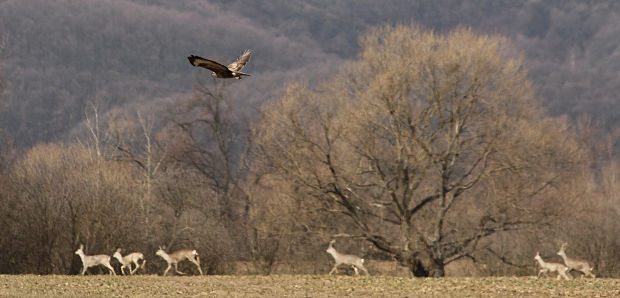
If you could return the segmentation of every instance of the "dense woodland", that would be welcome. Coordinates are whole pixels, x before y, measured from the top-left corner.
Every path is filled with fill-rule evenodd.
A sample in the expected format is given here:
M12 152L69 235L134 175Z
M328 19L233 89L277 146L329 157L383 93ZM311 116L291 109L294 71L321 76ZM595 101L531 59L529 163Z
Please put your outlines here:
M338 249L369 259L396 262L416 276L534 274L536 251L547 261L561 261L556 252L565 241L568 254L588 260L600 277L618 277L620 259L614 252L620 249L620 182L618 97L620 58L617 38L620 7L613 1L385 1L358 1L355 5L342 1L146 1L142 0L74 1L0 1L0 227L0 273L76 274L82 265L73 253L82 242L87 254L142 251L149 261L146 272L161 273L166 264L154 254L158 247L197 249L206 274L231 274L244 265L250 273L327 273L332 261L324 249L333 238ZM255 51L245 71L252 75L240 81L213 79L208 71L192 67L185 57L192 53L228 63L248 47Z

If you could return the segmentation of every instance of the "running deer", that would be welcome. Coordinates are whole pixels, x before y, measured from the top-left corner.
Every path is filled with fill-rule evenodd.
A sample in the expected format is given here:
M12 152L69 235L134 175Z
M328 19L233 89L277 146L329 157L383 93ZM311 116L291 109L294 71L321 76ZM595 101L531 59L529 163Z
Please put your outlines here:
M540 278L541 274L545 274L548 272L558 272L557 279L561 277L567 280L570 279L567 275L566 272L568 272L568 267L564 266L564 264L557 263L553 262L545 262L540 256L538 251L534 259L537 261L542 269L539 272L537 278Z
M140 268L144 268L146 261L142 253L138 252L131 253L125 256L121 256L121 248L118 248L116 252L114 253L113 257L117 259L121 265L121 271L122 275L125 275L124 268L128 268L131 276ZM135 264L136 268L132 270L132 264ZM140 260L142 260L142 264L139 264Z
M99 266L97 265L102 265L108 269L110 275L116 275L116 274L113 268L110 264L110 256L101 254L99 255L85 255L83 249L83 244L80 245L79 249L74 252L80 257L83 265L83 267L80 273L82 275L84 275L86 270L90 267Z
M195 264L197 268L201 275L203 275L200 265L198 254L196 250L184 249L178 250L170 254L168 254L164 251L165 247L160 246L156 254L161 257L166 261L168 265L163 275L166 276L167 272L170 270L172 265L174 265L175 271L183 276L185 273L179 271L177 267L178 263L186 259L190 261Z
M587 261L575 259L571 258L567 256L565 250L567 243L562 243L560 250L556 253L563 258L565 264L568 268L568 272L575 270L580 272L587 276L591 276L593 279L596 276L592 272L593 268Z
M358 268L365 272L366 275L370 275L366 269L363 264L365 260L355 255L346 254L342 254L336 251L333 245L335 242L335 240L331 240L329 245L326 251L327 253L331 254L335 261L335 264L329 274L330 275L335 271L336 271L338 266L342 264L351 265L355 271L355 275L359 275Z

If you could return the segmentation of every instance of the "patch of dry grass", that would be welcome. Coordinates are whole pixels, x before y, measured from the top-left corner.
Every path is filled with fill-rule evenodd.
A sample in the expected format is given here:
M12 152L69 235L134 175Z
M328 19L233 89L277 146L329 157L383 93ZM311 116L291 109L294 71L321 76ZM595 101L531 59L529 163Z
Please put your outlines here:
M531 297L559 296L602 297L620 297L620 279L582 279L570 280L536 279L532 277L453 278L427 279L380 276L361 277L314 275L279 275L263 276L251 275L229 276L179 276L165 277L153 275L127 276L72 276L0 275L0 297L50 297L77 296L81 297L104 296L158 297L163 296L198 297L318 297L338 296L375 297L465 296L504 297L508 296Z

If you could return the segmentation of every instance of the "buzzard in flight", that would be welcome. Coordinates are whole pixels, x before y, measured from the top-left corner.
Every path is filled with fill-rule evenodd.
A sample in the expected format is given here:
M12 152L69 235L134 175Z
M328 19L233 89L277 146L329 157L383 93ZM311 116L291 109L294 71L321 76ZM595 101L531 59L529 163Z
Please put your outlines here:
M192 55L188 57L189 62L194 66L201 67L211 70L213 72L212 75L218 78L231 78L240 79L244 76L248 76L250 75L242 72L241 71L248 62L252 53L250 50L246 50L236 61L226 66L212 60L202 58L198 56Z

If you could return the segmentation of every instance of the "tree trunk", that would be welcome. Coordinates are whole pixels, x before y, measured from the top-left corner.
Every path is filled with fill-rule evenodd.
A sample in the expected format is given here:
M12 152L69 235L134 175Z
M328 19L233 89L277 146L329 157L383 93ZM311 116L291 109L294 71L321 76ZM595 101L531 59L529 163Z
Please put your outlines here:
M412 273L414 277L428 277L429 273L423 265L419 258L418 259L419 253L407 250L405 251L401 251L396 257L401 266L407 267Z
M441 260L436 260L432 258L425 253L416 252L410 251L402 251L397 258L401 265L406 266L412 273L414 277L445 277L445 266Z
M434 260L430 265L428 269L429 275L429 277L444 277L445 275L445 268L444 264L440 261L438 260Z

